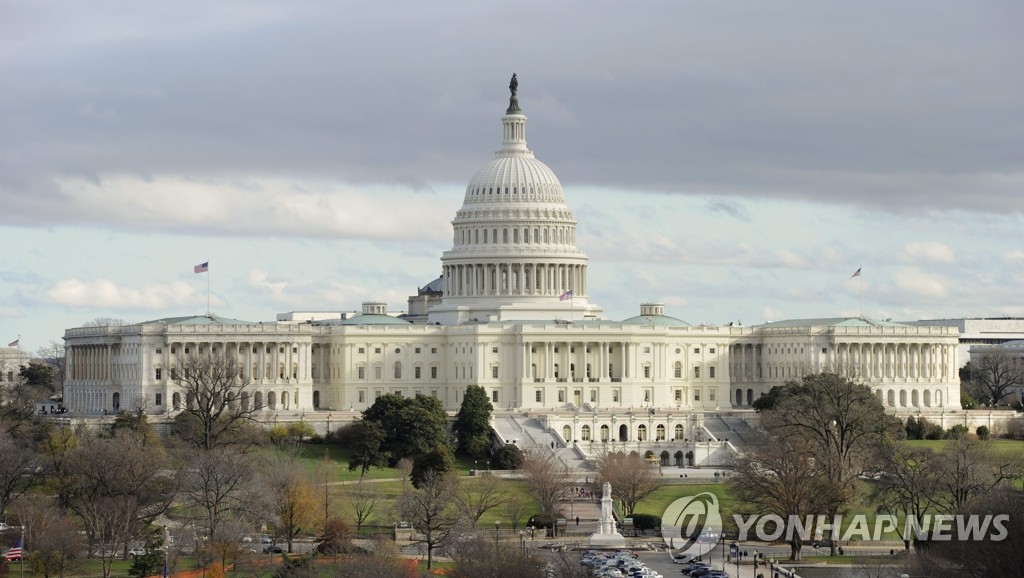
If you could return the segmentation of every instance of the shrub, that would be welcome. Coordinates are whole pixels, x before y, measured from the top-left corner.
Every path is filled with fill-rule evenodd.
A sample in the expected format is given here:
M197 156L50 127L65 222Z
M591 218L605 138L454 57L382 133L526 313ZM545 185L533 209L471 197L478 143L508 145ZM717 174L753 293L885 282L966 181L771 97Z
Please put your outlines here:
M945 433L940 425L936 424L927 424L925 428L925 439L932 440L939 440L944 438Z
M985 425L981 425L976 429L976 433L979 438L984 439L988 439L990 436L990 429Z
M963 424L956 424L948 429L945 434L945 439L959 439L963 437L967 434L969 430L967 426Z
M634 527L639 530L650 530L659 529L661 526L662 520L660 516L649 514L639 514L635 513L631 516L632 518Z

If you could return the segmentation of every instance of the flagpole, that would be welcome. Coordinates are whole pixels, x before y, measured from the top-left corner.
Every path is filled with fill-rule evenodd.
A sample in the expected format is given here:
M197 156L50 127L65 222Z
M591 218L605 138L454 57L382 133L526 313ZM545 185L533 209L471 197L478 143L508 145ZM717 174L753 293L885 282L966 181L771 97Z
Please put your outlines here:
M207 317L212 317L210 309L210 275L209 268L207 265L207 282L208 280L207 287ZM207 264L209 262L207 259Z
M860 291L860 316L863 320L864 317L863 310L863 275L861 275L859 279Z

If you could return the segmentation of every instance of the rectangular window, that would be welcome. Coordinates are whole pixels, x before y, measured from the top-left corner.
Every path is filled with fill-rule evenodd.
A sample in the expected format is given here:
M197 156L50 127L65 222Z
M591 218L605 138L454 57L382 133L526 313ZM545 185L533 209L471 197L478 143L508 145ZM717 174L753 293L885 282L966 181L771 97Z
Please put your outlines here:
M421 352L421 348L417 347L414 350L414 351L416 354L420 354Z
M827 348L822 348L821 352L822 354L826 354L827 352Z
M650 378L650 370L651 370L650 366L645 365L643 368L644 377L646 378Z
M435 398L439 397L438 396L438 391L436 390L431 390L430 393L431 396Z
M651 349L650 347L644 347L643 350L644 353L650 353Z
M701 396L700 395L700 391L698 388L694 388L694 401L700 401Z
M162 378L162 369L158 367L158 368L155 369L155 379L157 380L161 380Z
M613 391L613 402L615 403L619 403L620 401L620 389L616 387Z
M710 379L714 379L716 374L716 369L714 366L710 366L709 369L709 377Z
M590 392L590 399L591 403L596 403L597 401L597 390L593 388Z
M431 348L431 354L436 354L437 352L437 348L435 347L436 348Z
M358 402L362 404L363 403L365 403L365 391L358 391Z
M492 353L497 354L498 352L498 347L492 347Z
M494 403L498 403L498 399L499 393L497 390L493 390L492 393L492 402Z
M414 368L414 378L416 379L420 379L421 377L421 367L417 366L415 367Z
M498 366L492 366L491 371L492 375L492 379L493 378L497 379L499 375L499 370Z
M361 354L365 354L365 348L363 347L359 347L358 349L358 353Z
M438 370L437 366L432 366L431 369L431 379L437 379L438 375Z
M674 392L674 398L676 402L681 402L682 400L682 390L680 389L675 389Z
M539 390L535 390L535 401L539 403L542 402L542 390L538 389Z
M176 352L176 348L172 347L170 352L172 353L170 354L175 354Z
M373 349L375 354L380 354L381 352L381 348L377 347Z
M378 380L381 379L382 373L382 368L379 366L375 366L374 369L374 378Z
M155 396L155 405L158 406L162 406L162 394L160 393L156 393Z
M361 366L360 365L357 369L357 378L360 379L365 379L365 367Z
M700 367L694 367L694 377L695 379L699 379L700 377Z
M565 391L563 390L559 390L558 393L558 402L560 403L564 403L565 401Z
M712 388L709 391L709 401L715 401L716 399L716 389Z
M560 352L559 351L559 346L558 348L557 346L553 348L553 352L556 353Z
M695 354L699 354L700 352L700 348L694 348L694 352Z
M710 354L714 354L716 353L716 349L712 347L713 348L709 348L709 352Z
M155 353L158 355L162 354L162 349L160 348L156 348Z
M651 391L645 389L644 392L644 402L650 402L651 400Z

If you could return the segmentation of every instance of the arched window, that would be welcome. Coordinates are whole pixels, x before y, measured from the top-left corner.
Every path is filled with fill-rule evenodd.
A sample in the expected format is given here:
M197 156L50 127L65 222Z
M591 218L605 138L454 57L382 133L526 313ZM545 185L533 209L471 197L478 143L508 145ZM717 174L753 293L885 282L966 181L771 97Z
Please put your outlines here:
M289 393L286 391L281 394L281 401L283 409L290 409L290 398Z
M250 407L250 400L248 392L242 392L241 399L241 407L242 411L249 411Z
M610 439L610 429L608 425L600 425L600 438L602 442L608 442Z
M175 411L181 410L181 397L180 393L176 392L172 396L172 406Z
M275 410L277 406L277 400L275 392L271 391L272 392L268 392L267 399L267 404L269 409Z
M682 424L676 424L674 428L674 439L677 441L684 439L684 428Z
M743 393L741 389L737 389L735 393L735 403L737 406L742 405L743 401Z
M401 379L402 375L402 369L401 362L395 362L394 367L394 378L397 379Z
M666 437L666 427L662 424L656 425L656 441L665 441Z
M895 407L895 394L893 390L889 390L887 394L887 405L890 407Z
M513 242L516 244L520 243L519 242L519 230L514 228L513 233Z
M641 441L646 441L647 437L647 428L645 424L640 424L637 428L637 440L643 442Z
M619 441L629 441L628 429L627 425L623 424L619 426Z
M320 406L320 393L318 390L314 390L313 393L312 401L314 409L315 408L319 408Z
M254 409L257 410L264 408L263 401L263 396L262 392L255 392L254 397Z
M589 425L585 424L581 427L581 441L591 441L591 429Z
M753 401L753 390L748 388L747 391L747 405L752 405Z
M901 407L907 407L907 394L906 390L900 390L899 397L900 408Z
M683 377L682 372L682 363L678 361L674 363L674 377L678 379L680 379Z
M571 426L565 425L562 429L562 436L564 440L568 443L572 443L572 433Z
M670 455L667 450L660 453L660 466L669 466Z

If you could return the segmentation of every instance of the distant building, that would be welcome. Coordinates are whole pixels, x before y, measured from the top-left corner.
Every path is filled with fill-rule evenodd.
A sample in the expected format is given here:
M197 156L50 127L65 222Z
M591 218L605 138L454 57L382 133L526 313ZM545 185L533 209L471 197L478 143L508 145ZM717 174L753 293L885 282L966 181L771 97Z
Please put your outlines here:
M31 358L29 354L16 345L14 346L0 347L0 386L12 383L17 380L21 368L29 365Z
M961 318L913 321L905 323L910 325L925 326L953 326L957 328L960 336L958 354L960 366L965 365L971 358L971 350L977 345L998 345L1010 341L1024 339L1024 318L1006 317L995 317L991 318Z
M662 303L641 303L637 316L622 320L604 319L602 308L588 301L587 257L576 245L576 224L556 175L526 147L525 118L514 94L502 119L503 142L493 158L472 177L454 219L452 248L441 256L442 275L409 297L407 315L392 316L384 303L364 303L362 314L346 317L332 313L294 312L280 316L277 322L256 323L210 316L176 317L123 326L68 328L66 403L73 412L92 414L143 404L152 413L175 413L187 402L172 377L176 361L186 355L228 354L241 365L247 391L243 402L272 415L335 410L362 411L386 393L436 396L448 410L457 410L468 384L484 386L495 408L508 412L495 426L504 439L553 447L610 443L625 447L663 444L662 457L702 462L693 444L736 438L752 403L771 388L810 373L832 370L866 382L888 409L897 414L939 414L960 411L958 331L954 324L916 325L852 317L786 320L757 326L693 325L666 313ZM542 437L531 435L526 423L541 424Z

